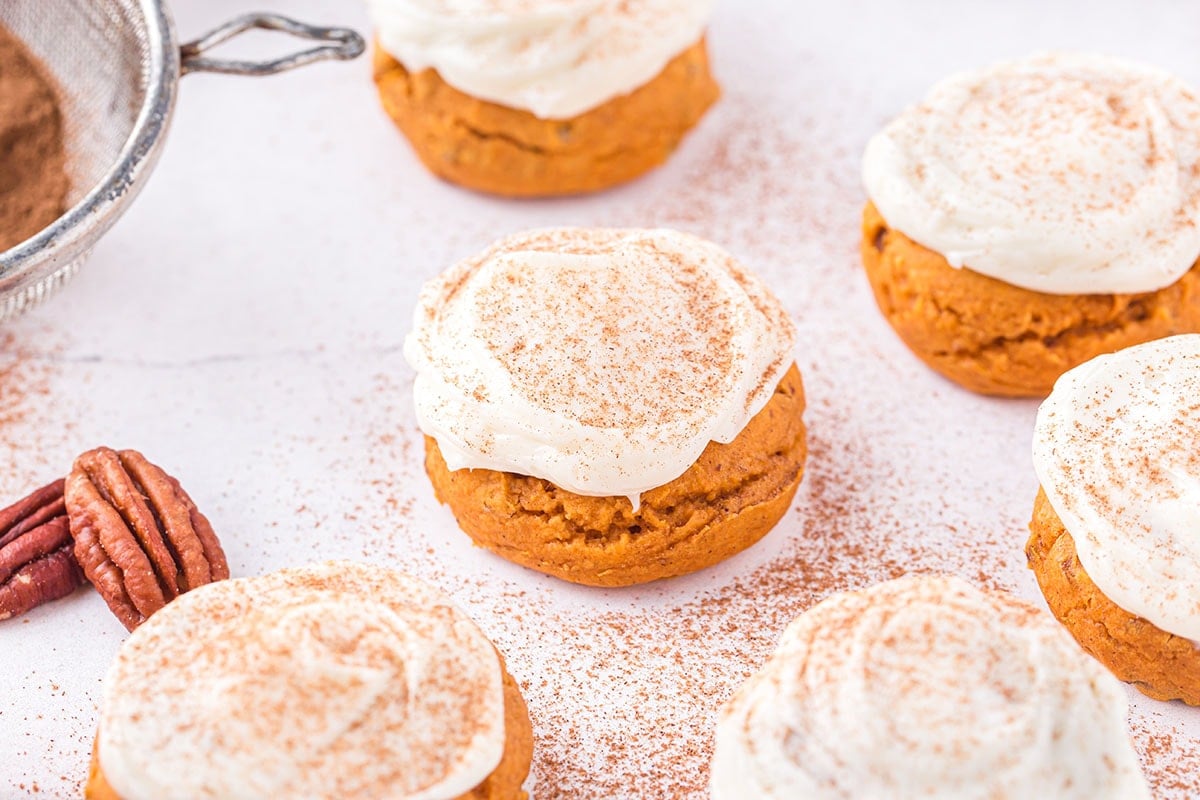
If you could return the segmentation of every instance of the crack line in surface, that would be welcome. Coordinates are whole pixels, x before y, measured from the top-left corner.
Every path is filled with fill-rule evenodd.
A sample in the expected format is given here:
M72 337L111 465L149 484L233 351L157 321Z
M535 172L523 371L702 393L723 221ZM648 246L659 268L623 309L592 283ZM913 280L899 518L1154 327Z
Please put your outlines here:
M328 358L340 358L348 355L384 357L396 354L402 350L403 344L393 344L374 347L339 350L308 348L299 348L260 353L221 353L176 361L107 356L99 353L75 355L64 355L51 352L29 352L20 354L26 360L54 364L99 364L163 370L198 368L236 364L263 362L279 359L292 359L309 360L317 357Z

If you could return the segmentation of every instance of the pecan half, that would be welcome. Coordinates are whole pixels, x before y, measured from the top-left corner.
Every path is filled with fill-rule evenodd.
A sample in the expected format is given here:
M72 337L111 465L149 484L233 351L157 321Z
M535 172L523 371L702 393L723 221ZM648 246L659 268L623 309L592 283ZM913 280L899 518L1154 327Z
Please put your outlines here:
M0 620L18 616L44 603L69 595L85 581L75 558L64 503L64 480L57 480L0 512Z
M104 446L79 455L65 484L65 499L76 556L86 575L122 623L131 630L178 595L202 585L229 577L228 566L222 548L210 525L177 481L134 450L115 451Z

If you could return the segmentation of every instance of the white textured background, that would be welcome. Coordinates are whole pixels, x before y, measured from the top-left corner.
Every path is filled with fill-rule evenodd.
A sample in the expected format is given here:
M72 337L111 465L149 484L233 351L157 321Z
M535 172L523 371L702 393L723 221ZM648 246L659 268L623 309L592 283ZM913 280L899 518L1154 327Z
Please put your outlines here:
M764 659L785 621L823 595L910 570L946 570L1038 597L1021 552L1036 484L1027 450L1035 403L986 400L955 389L920 367L878 317L857 262L859 154L870 133L948 72L1044 47L1094 49L1152 61L1200 86L1200 4L1195 2L870 0L723 0L709 36L724 97L667 167L631 186L595 197L553 202L503 202L459 191L427 177L376 104L366 59L260 80L200 75L185 79L166 153L144 193L63 295L8 328L0 433L0 498L13 498L67 471L75 453L99 444L137 448L178 476L220 533L236 576L327 557L364 558L420 574L453 594L497 642L526 691L538 740L535 798L701 798L715 707ZM739 255L774 287L800 325L797 355L808 388L813 452L804 487L780 528L752 551L701 575L633 591L593 591L556 583L472 550L426 487L408 401L410 375L399 351L420 282L513 229L559 223L675 226L711 238ZM87 764L102 676L125 632L93 592L82 592L0 629L0 797L77 797ZM1161 797L1200 797L1200 713L1131 694L1131 726ZM185 39L253 5L367 29L362 8L342 0L178 0L174 11ZM249 50L287 46L260 36Z

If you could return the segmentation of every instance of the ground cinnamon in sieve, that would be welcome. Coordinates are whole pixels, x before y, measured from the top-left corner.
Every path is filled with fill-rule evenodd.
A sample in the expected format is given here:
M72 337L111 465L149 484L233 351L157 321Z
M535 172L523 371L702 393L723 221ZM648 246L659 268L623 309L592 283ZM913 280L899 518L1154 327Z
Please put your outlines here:
M0 26L0 252L7 250L39 232L63 214L68 186L62 115L52 81L47 70L16 36Z

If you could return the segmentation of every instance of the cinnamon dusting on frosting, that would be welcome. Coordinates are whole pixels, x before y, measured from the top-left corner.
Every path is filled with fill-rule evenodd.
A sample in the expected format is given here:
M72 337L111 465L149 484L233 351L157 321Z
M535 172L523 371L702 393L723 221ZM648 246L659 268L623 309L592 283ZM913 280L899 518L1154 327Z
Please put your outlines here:
M801 796L816 799L872 797L988 798L1051 795L1060 798L1127 800L1150 797L1125 730L1126 703L1120 683L1084 654L1050 616L1006 594L983 592L956 578L920 577L895 580L864 591L838 594L807 611L786 630L776 652L721 711L712 770L713 800L753 797L769 800Z
M577 233L565 240L559 231L526 240L521 246L525 251L505 260L504 276L474 297L481 321L492 337L486 343L511 376L515 387L538 407L567 414L582 424L595 427L633 429L667 425L692 399L720 393L734 366L732 310L714 276L647 238L619 246L620 259L608 259L595 245L618 242L619 237L595 232ZM602 261L558 262L557 253L600 256ZM588 236L586 248L577 240Z
M1177 281L1200 256L1200 184L1194 167L1200 160L1200 98L1179 80L1160 70L1102 56L1048 53L952 77L938 84L920 105L906 111L871 140L864 157L863 174L869 195L890 226L945 256L949 262L1031 290L1060 294L1133 293L1158 290Z
M1200 641L1200 469L1200 454L1194 445L1200 435L1200 335L1183 335L1155 341L1095 359L1062 376L1039 412L1034 441L1034 465L1048 499L1075 542L1080 561L1100 590L1120 607L1173 634Z
M269 796L390 796L412 800L451 800L480 784L500 761L504 745L502 674L497 654L485 636L438 592L412 579L382 569L334 562L281 571L264 577L221 582L171 604L125 642L107 679L98 737L100 762L109 782L124 800L181 796L232 800Z
M793 326L777 300L727 253L693 236L667 230L565 228L519 234L503 240L478 257L459 264L426 287L404 352L418 373L414 388L418 419L424 431L435 438L451 469L486 468L543 478L578 494L632 497L666 483L686 471L710 441L730 442L765 404L792 360Z

